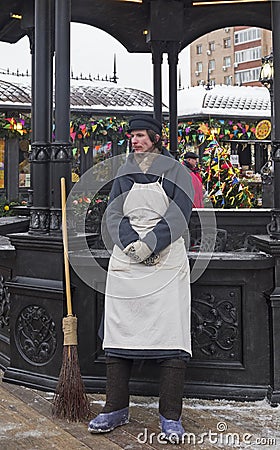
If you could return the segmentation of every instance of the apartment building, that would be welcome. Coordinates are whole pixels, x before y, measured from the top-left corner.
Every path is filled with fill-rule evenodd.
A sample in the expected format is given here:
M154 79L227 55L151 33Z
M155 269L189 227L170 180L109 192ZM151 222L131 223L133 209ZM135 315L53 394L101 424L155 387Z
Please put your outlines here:
M238 26L240 27L230 27L216 30L199 38L190 45L191 87L202 84L208 87L217 84L232 85L259 86L259 75L262 56L270 54L272 47L272 40L271 31L255 27Z

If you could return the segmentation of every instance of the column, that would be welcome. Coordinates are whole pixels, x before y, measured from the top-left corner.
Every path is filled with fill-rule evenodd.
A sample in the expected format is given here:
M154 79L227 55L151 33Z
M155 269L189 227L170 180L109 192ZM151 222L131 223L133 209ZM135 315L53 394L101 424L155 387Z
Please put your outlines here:
M168 59L169 69L169 123L170 145L170 149L171 153L175 156L177 155L178 135L178 126L177 103L177 75L178 55L180 47L180 43L177 41L167 42Z
M270 253L275 257L275 289L268 297L269 312L270 348L271 363L270 386L268 397L272 405L276 405L280 403L280 353L279 349L280 341L280 250L280 188L279 184L280 176L280 100L279 96L280 90L280 43L279 39L280 35L280 2L272 0L271 4L272 20L273 42L274 73L273 88L274 95L273 98L273 110L272 157L274 161L274 208L272 211L272 221L269 225L270 238Z
M71 189L71 171L72 149L70 141L70 32L71 10L71 0L56 0L55 5L55 131L55 141L52 145L51 158L51 194L50 229L51 233L61 233L61 206L60 183L60 178L65 177L67 192Z
M280 100L279 96L280 88L280 44L279 40L280 32L280 3L276 1L271 2L272 14L273 45L273 59L274 69L273 92L274 92L273 103L274 132L273 139L273 152L272 157L274 161L274 176L275 181L274 198L275 212L279 217L280 213L280 188L279 184L280 176ZM278 230L277 239L280 239L280 227Z
M154 117L162 123L162 62L163 58L162 57L164 49L164 43L161 41L152 41L151 44L152 59L153 67L153 86L154 108Z
M21 23L21 28L25 29L29 40L31 59L31 99L35 98L34 97L34 93L35 75L33 76L35 73L35 44L34 39L35 41L34 18L34 2L25 2L23 6L23 13ZM28 207L32 206L33 202L32 193L33 195L32 185L33 187L32 176L32 169L33 163L30 166L30 187L28 190L29 195L28 200ZM35 130L35 126L33 118L34 118L33 105L33 101L32 99L31 108L31 129L34 136ZM29 161L33 160L32 159L32 155L29 151Z
M34 234L45 234L49 232L49 192L50 188L49 177L50 146L52 125L51 121L52 109L52 25L52 0L36 0L35 5L34 22L35 28L34 35L35 39L34 62L34 79L33 118L33 122L34 130L32 135L31 156L33 187L33 205L30 212L31 216L29 233Z

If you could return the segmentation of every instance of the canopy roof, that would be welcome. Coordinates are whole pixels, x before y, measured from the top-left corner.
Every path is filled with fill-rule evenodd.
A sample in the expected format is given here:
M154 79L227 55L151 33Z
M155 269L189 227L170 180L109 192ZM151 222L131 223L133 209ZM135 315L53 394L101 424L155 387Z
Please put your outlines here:
M134 1L114 0L72 0L72 21L91 25L107 32L120 42L131 52L150 52L150 47L143 33L146 29L153 40L171 41L176 40L181 42L183 48L199 37L209 32L223 27L243 25L260 27L270 29L271 23L270 1L242 2L230 4L230 0L225 4L211 4L211 0L205 1L206 5L195 6L191 0L144 0L140 3ZM33 0L11 0L0 2L0 40L12 43L16 42L26 34L30 32L34 24L33 13ZM12 14L22 15L22 20L12 18Z
M224 118L232 117L261 118L271 116L271 109L269 92L265 87L225 86L216 86L208 90L201 86L197 86L182 90L178 92L178 118L192 118L206 116L216 116Z
M121 87L111 82L94 81L86 80L76 80L71 80L71 97L70 95L71 110L78 112L86 112L99 114L122 113L146 112L153 113L153 96L146 92L132 88ZM7 110L30 110L31 106L31 77L22 77L10 75L0 75L0 108L2 111ZM163 104L163 111L167 113L167 107Z

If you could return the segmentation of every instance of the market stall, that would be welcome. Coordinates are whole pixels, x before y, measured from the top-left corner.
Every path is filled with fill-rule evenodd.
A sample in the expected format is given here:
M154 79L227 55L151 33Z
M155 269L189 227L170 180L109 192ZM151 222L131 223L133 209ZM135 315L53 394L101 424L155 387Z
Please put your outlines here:
M259 207L263 206L267 207L272 206L267 200L263 203L263 167L267 177L271 164L271 137L270 98L267 89L260 87L215 86L208 90L201 86L178 91L179 118L178 131L178 148L182 154L188 149L192 149L200 155L203 172L209 170L209 148L220 147L222 159L227 153L227 161L233 169L233 180L235 175L245 188L248 187L254 196L254 204L249 206ZM216 167L216 176L218 180L221 167Z

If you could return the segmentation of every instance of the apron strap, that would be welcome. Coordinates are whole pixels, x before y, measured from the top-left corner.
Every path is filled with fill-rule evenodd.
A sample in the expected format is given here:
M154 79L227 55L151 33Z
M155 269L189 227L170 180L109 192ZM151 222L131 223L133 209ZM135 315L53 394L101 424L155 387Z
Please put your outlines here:
M164 173L157 179L159 180L157 180L160 185L162 186L164 177Z

